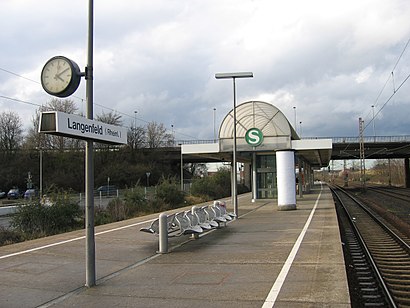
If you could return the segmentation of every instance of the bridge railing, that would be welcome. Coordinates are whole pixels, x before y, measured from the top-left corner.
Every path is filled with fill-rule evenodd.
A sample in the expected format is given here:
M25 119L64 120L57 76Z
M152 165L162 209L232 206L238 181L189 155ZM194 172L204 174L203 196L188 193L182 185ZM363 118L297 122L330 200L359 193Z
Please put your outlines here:
M212 139L208 140L176 140L173 142L173 146L175 147L186 144L208 144L217 143L218 141L218 139Z
M373 143L406 142L410 142L410 135L405 135L401 136L364 136L363 139L364 143ZM359 143L359 137L309 137L301 139L332 139L333 144L334 143Z
M386 143L393 142L391 143L398 142L410 142L410 135L404 135L400 136L363 136L364 143ZM303 137L302 140L305 139L311 140L312 139L332 139L332 143L359 143L359 137ZM174 145L176 147L182 144L204 144L215 143L219 141L213 139L211 140L175 140Z

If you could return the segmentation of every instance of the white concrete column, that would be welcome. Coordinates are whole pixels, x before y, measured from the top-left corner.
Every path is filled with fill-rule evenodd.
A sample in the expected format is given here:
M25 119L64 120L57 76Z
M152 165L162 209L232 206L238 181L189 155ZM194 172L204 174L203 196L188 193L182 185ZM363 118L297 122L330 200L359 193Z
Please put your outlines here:
M252 154L252 202L255 202L257 198L257 169L256 154L254 151Z
M296 191L295 170L295 166L294 151L276 151L277 177L278 203L279 210L296 210Z

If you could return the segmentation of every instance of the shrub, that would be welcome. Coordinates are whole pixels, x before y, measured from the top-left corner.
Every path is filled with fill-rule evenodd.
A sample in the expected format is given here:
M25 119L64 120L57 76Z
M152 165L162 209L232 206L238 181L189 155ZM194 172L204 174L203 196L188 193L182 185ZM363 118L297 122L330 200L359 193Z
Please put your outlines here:
M120 221L125 219L129 217L129 209L124 201L118 198L115 198L109 202L107 208L107 212L113 221Z
M185 197L185 201L186 205L193 205L203 203L210 200L210 199L206 197L200 196L199 196L190 195Z
M1 226L0 227L0 246L16 243L24 240L24 238L21 233L15 231L9 230Z
M200 197L204 199L209 200L213 199L213 196L217 194L215 192L214 190L215 188L213 183L212 182L211 177L203 177L205 178L200 178L193 180L191 188L191 193L192 195Z
M42 205L39 201L27 204L19 207L17 212L12 219L12 226L17 230L29 237L33 238L41 236L46 236L69 231L83 226L83 220L81 211L78 203L71 202L66 196L58 195L51 202L51 206Z
M192 184L191 190L191 194L202 197L209 200L213 200L225 197L231 195L231 174L229 168L219 168L217 173L214 176L195 179Z
M132 217L138 214L139 213L145 213L150 212L150 210L149 203L145 197L145 191L143 187L137 185L131 189L127 190L124 195L124 210L126 214L126 217ZM116 205L119 206L119 204Z
M156 191L156 197L161 200L171 208L176 208L184 204L184 195L182 191L181 193L180 187L175 178L167 178L162 177Z
M94 226L106 224L114 222L113 218L111 216L108 211L99 208L95 208L94 213Z

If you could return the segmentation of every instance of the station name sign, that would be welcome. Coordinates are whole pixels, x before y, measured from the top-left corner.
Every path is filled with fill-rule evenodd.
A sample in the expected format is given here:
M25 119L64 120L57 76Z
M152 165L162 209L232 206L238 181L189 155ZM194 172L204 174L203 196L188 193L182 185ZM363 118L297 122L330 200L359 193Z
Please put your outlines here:
M42 112L40 115L39 132L86 140L93 140L98 142L114 144L127 144L127 129L123 127L112 125L97 121L84 118L80 116L57 111L50 111L46 112Z

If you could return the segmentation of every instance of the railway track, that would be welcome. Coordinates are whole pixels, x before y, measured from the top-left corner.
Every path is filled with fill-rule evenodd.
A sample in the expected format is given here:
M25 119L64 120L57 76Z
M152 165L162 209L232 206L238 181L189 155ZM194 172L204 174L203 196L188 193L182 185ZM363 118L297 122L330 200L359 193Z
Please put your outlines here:
M410 202L410 196L408 192L409 191L401 191L398 189L389 189L377 187L368 187L369 190L386 195L394 198L395 199L401 200L405 202Z
M340 226L346 231L341 235L346 246L344 250L350 253L346 262L348 275L355 278L355 283L350 288L351 294L360 297L353 306L403 307L410 307L410 247L398 236L382 222L381 218L371 212L360 202L340 188L332 188L337 206Z

